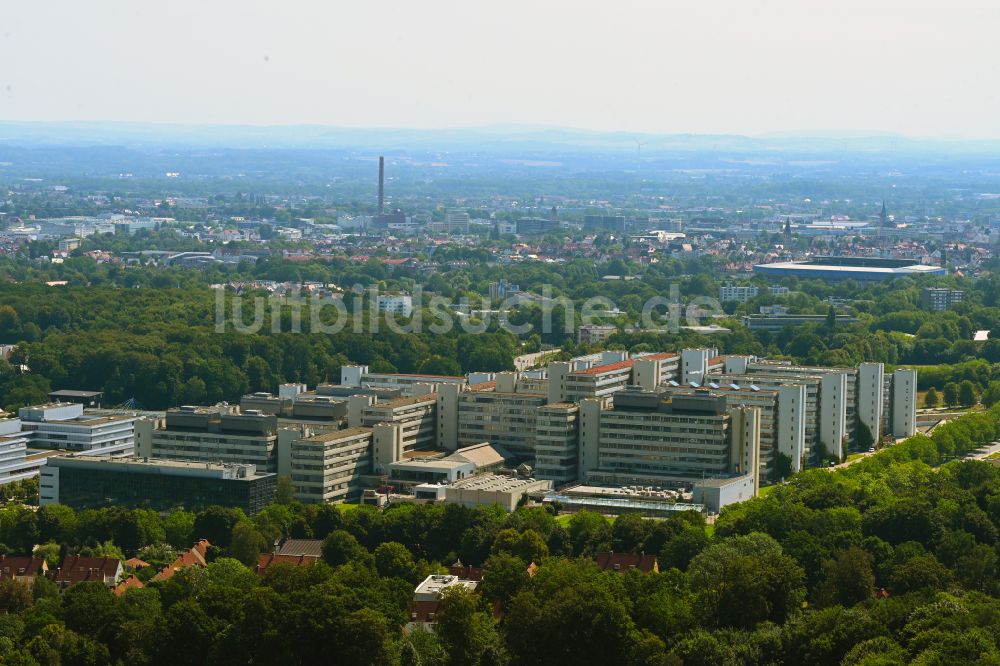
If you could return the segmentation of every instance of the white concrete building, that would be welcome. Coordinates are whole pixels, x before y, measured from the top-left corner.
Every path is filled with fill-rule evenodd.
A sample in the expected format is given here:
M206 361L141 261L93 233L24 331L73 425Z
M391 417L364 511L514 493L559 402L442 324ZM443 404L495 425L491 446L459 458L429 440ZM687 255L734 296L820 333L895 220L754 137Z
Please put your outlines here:
M550 479L557 485L563 485L576 479L578 463L579 407L574 403L556 403L538 407L535 423L535 476L540 479Z
M507 476L492 474L479 474L452 484L445 489L445 502L459 504L471 508L478 506L497 504L509 512L514 511L525 494L552 490L552 482L548 480L539 480L514 476Z
M467 385L467 378L463 376L454 376L398 373L371 373L367 365L346 365L341 367L340 378L340 386L345 387L375 389L401 389L405 395L417 395L435 391L441 384L455 384L463 386ZM321 384L317 388L317 393L322 394L325 387L330 385Z
M632 359L633 363L631 384L648 391L652 391L663 385L678 378L680 355L672 352L650 354L635 354Z
M359 427L314 434L308 429L283 429L278 431L278 475L291 477L295 498L305 503L326 503L343 501L360 497L362 490L360 478L371 471L372 428Z
M93 455L131 455L134 451L134 424L138 417L130 416L96 416L84 414L84 405L75 403L50 403L41 405L23 407L19 411L22 429L30 435L30 447L67 450L73 452L86 452Z
M783 384L765 388L744 384L729 383L725 384L709 383L700 388L676 385L660 387L659 392L664 399L677 395L724 395L729 405L739 405L758 408L761 413L760 457L760 479L771 479L778 454L787 456L791 473L800 471L804 467L807 449L805 424L806 404L805 386L795 384Z
M893 437L898 439L913 436L916 432L916 407L917 371L912 369L897 369L893 372L891 389L892 405L891 433Z
M388 295L379 295L377 298L377 308L380 313L387 313L403 317L410 317L413 311L412 296L404 294L390 294Z
M532 458L535 454L536 417L539 408L546 404L546 395L493 391L465 391L460 394L458 401L458 420L457 435L459 447L487 441L499 445L513 454L522 458ZM512 384L507 388L514 389Z
M857 409L857 414L859 421L868 427L874 442L879 442L885 431L884 409L885 401L885 387L884 366L880 363L863 363L858 366Z
M759 293L759 287L752 285L736 285L728 284L719 287L719 300L722 302L735 302L744 303L751 299L756 297Z
M679 384L701 385L709 381L708 375L719 371L723 366L724 362L715 348L701 348L697 349L685 349L680 351L679 378Z
M724 477L752 474L758 484L761 415L759 408L729 405L725 396L706 393L697 395L677 395L665 402L657 393L626 391L616 395L613 408L604 410L600 401L588 399L581 402L579 478L589 483L608 484L677 486L705 477Z
M227 464L251 464L262 472L273 473L277 471L277 416L255 412L239 413L234 410L223 413L219 408L185 406L168 410L162 424L150 419L140 419L136 424L136 453L139 457L172 460Z
M0 484L12 482L37 475L39 466L45 461L32 461L27 458L27 445L31 436L23 430L20 419L16 418L0 419Z
M372 428L373 456L373 472L379 474L386 473L388 464L402 459L407 452L435 448L437 440L436 421L437 394L432 393L416 397L398 398L361 407L361 423L349 422L350 427L360 426ZM361 399L370 396L356 396Z

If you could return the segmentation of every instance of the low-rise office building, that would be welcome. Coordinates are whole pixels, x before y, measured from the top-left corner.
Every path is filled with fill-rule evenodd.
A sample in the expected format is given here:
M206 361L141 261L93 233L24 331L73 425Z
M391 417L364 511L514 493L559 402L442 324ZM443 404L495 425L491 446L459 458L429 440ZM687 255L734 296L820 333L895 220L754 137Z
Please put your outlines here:
M604 341L617 332L617 327L613 325L586 324L578 327L577 332L577 337L578 343L584 345L599 344Z
M809 324L824 326L828 320L828 315L816 314L753 314L742 316L742 325L752 331L766 331L774 333L780 332L787 327L796 327ZM835 318L836 325L846 325L857 323L858 319L854 316L837 314Z
M30 437L29 433L23 431L20 419L16 418L0 419L0 484L9 483L37 475L41 462L29 460L27 454L27 447Z
M196 511L212 505L241 508L249 515L255 514L274 500L277 483L277 474L258 472L253 465L226 465L168 460L155 460L74 455L51 457L41 471L40 490L40 505L63 504L78 509L122 506L167 511L180 508Z
M546 493L542 500L544 505L557 504L561 510L573 513L584 510L611 516L633 513L650 518L667 518L686 511L703 512L706 506L690 502L692 493L682 488L677 490L648 486L641 487L611 486L580 484L557 491Z
M515 460L512 454L495 445L485 442L459 449L447 455L425 455L408 457L388 465L389 483L404 487L422 484L449 484L479 474L495 472L507 467Z
M728 284L719 287L719 298L720 302L735 302L744 303L758 296L759 288L755 285L736 285Z
M289 417L296 420L311 421L326 421L333 422L341 420L347 416L347 400L329 396L305 394L297 397L290 406Z
M98 416L85 414L83 403L49 403L21 408L19 414L23 431L30 435L30 446L38 448L84 452L96 455L133 455L135 442L134 427L136 417L127 415L113 416Z
M533 493L542 493L552 489L552 482L548 480L490 474L482 474L473 476L447 486L445 493L445 501L468 507L497 504L509 512L515 511L524 496Z
M146 419L138 421L136 426L137 452L138 457L226 464L244 464L253 465L263 472L273 473L277 471L276 445L278 421L276 415L253 412L240 413L234 410L209 407L184 406L180 408L168 410L162 428L156 428L154 420Z

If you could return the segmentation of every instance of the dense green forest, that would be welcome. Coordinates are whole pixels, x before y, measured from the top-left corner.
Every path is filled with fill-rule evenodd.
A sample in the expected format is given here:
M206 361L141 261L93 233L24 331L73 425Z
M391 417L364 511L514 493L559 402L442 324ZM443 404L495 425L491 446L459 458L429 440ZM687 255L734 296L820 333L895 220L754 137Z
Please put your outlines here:
M609 267L582 260L555 267L539 263L500 267L480 263L425 275L413 268L394 269L376 261L354 263L345 258L301 263L274 259L227 269L191 270L98 264L86 257L72 257L62 265L45 267L23 260L0 259L0 271L10 281L0 285L0 343L19 344L9 364L0 363L0 392L5 410L42 400L52 387L104 390L107 405L133 401L144 408L159 409L179 404L234 401L249 391L272 391L284 381L315 383L338 377L340 365L351 362L369 364L373 370L443 374L511 369L513 356L551 345L560 347L566 357L599 349L574 342L585 297L601 296L621 310L604 318L621 328L604 346L639 351L715 346L723 353L752 354L832 366L877 360L891 365L936 365L920 371L921 389L971 381L975 395L1000 396L1000 340L972 341L974 330L1000 330L1000 282L991 273L975 281L950 277L944 282L967 290L968 298L946 313L919 309L920 283L907 278L869 285L845 283L834 286L789 280L790 295L779 299L766 293L745 304L727 304L718 322L732 329L729 335L705 336L684 330L635 328L647 299L670 297L676 284L679 303L718 294L709 260L674 261L643 267L618 260L618 272L640 271L641 280L606 281L599 278ZM514 335L497 318L456 320L446 333L432 333L431 324L443 321L439 310L421 308L422 333L407 334L382 323L374 334L367 313L372 297L363 299L360 331L351 323L333 335L314 331L308 300L303 308L300 332L294 332L291 306L264 299L263 329L250 335L235 330L231 293L228 297L225 332L216 329L216 292L209 284L258 280L314 280L328 284L372 286L382 292L422 287L424 294L445 297L449 302L480 297L500 275L535 293L550 293L561 302L548 313L537 301L511 307L506 321L515 326L530 325L527 332ZM774 333L749 331L740 324L738 316L781 301L793 312L831 314L827 297L850 298L846 311L860 319L856 324L838 324L831 319ZM265 296L264 292L245 293L243 321L252 322L253 299ZM338 315L330 306L318 311L318 321L331 325ZM64 279L69 284L51 288L37 282L43 279ZM344 310L353 316L355 298L349 290ZM272 331L271 313L280 310L277 333Z
M68 553L140 557L159 567L197 538L211 540L208 568L186 568L168 579L116 596L100 583L82 583L62 593L41 578L30 588L11 580L0 585L0 662L7 664L194 664L299 663L469 665L581 663L650 664L992 664L1000 662L1000 594L998 544L1000 525L1000 467L955 458L1000 435L1000 406L957 419L843 469L806 471L764 497L726 508L711 530L700 515L689 511L659 522L625 514L611 521L587 511L559 519L547 508L522 508L509 515L498 507L395 504L386 509L298 504L283 489L277 502L250 520L238 510L211 507L197 514L113 508L75 512L64 506L0 509L0 541L7 552L24 553L39 542L37 553L55 563ZM478 592L448 592L436 617L436 632L402 630L415 583L458 559L485 569ZM306 567L273 565L260 577L249 566L281 536L323 539L323 561ZM659 573L604 573L592 562L596 551L657 553Z

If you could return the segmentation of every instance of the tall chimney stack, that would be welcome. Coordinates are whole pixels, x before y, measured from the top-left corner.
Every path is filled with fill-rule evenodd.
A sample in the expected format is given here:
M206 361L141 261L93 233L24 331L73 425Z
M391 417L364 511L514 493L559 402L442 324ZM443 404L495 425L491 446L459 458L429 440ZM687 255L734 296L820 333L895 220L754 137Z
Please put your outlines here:
M384 213L384 156L379 156L379 170L378 193L378 214L381 215Z

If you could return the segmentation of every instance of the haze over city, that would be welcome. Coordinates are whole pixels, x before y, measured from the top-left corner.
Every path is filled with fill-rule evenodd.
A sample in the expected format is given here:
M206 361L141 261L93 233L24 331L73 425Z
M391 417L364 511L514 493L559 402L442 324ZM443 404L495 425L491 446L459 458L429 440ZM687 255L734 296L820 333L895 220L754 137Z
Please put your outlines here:
M350 127L434 128L518 124L654 133L890 133L921 137L1000 138L1000 98L995 92L1000 73L1000 50L994 47L1000 16L998 3L970 0L809 3L792 0L695 2L523 0L497 4L436 0L421 2L199 2L141 3L107 0L83 3L59 0L7 4L0 34L0 120L119 121L226 124L317 124Z

